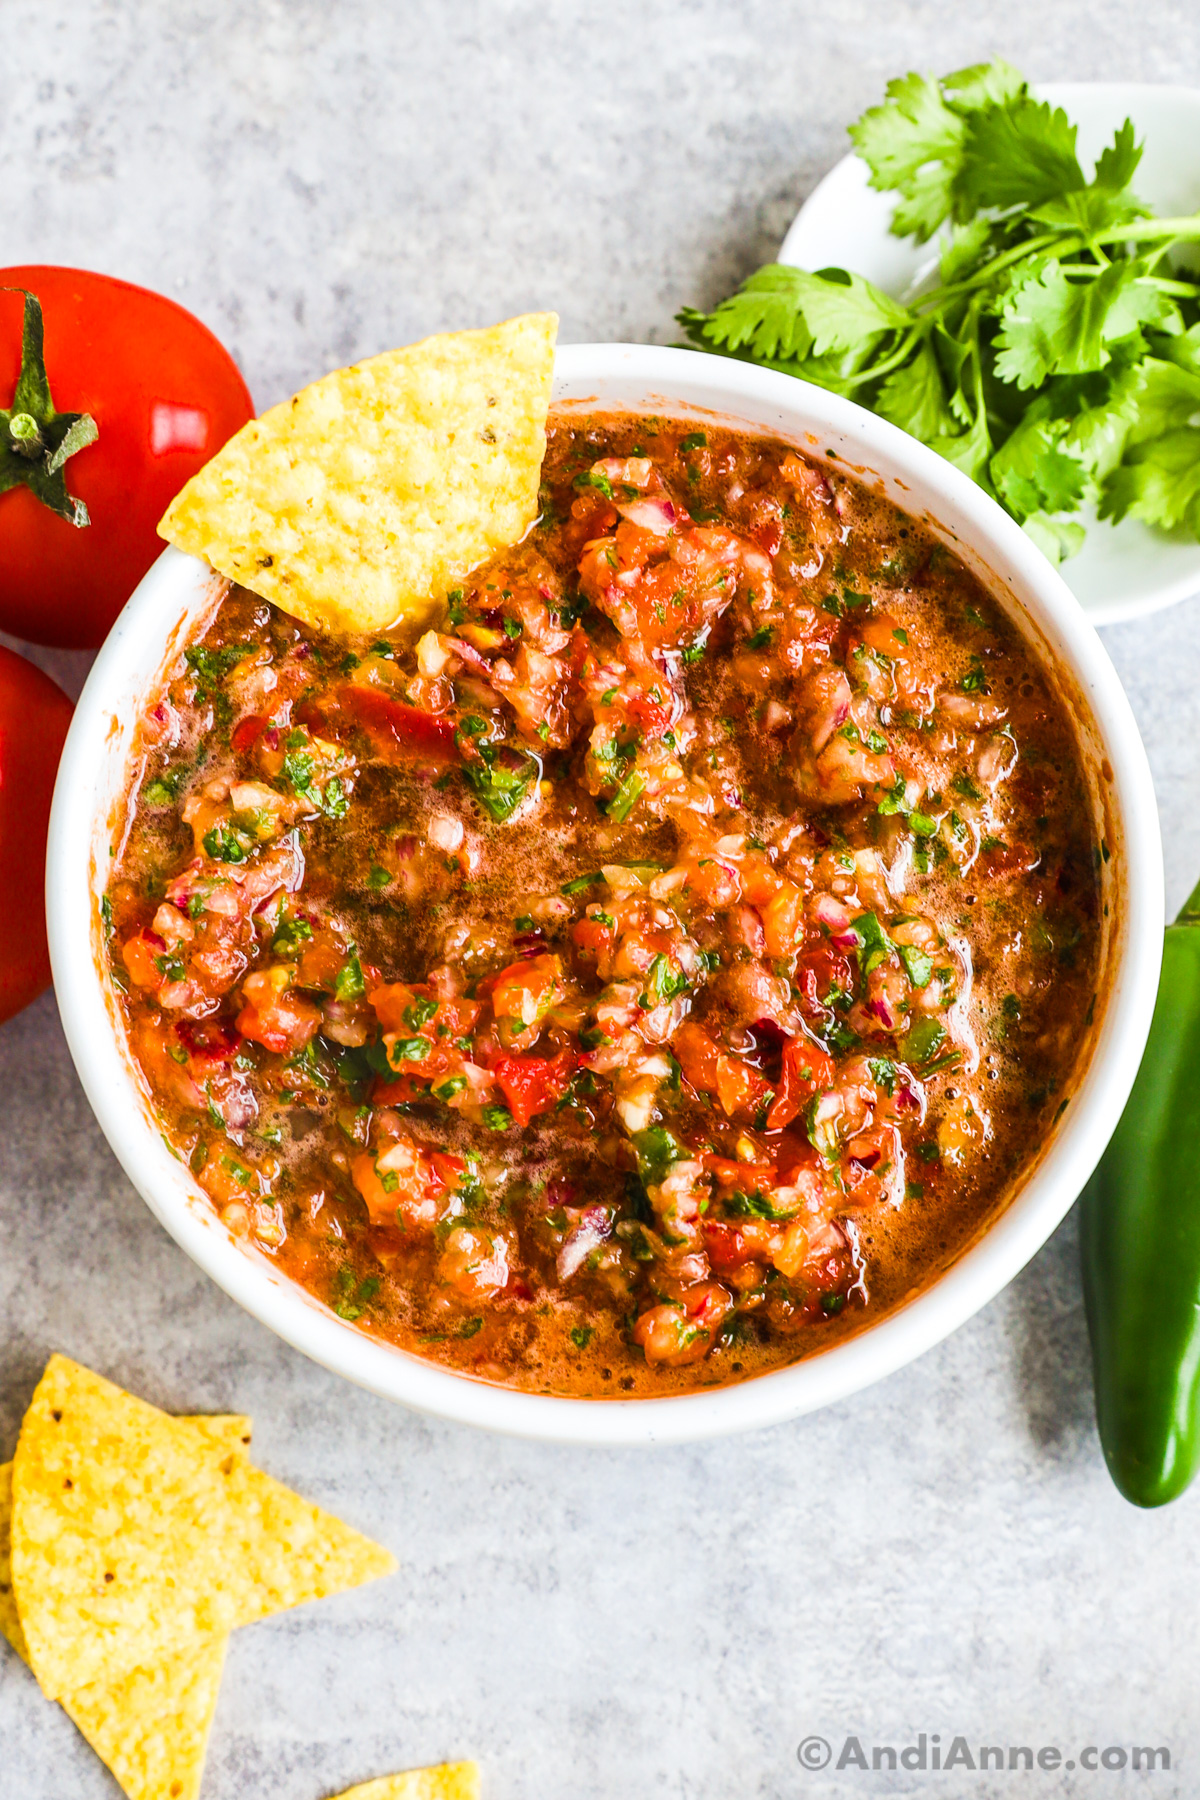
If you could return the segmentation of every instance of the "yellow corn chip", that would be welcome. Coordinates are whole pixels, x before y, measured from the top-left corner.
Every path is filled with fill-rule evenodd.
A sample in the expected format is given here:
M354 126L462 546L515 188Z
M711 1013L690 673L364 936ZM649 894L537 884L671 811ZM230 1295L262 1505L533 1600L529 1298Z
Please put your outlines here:
M12 1587L11 1562L11 1481L12 1463L0 1465L0 1631L22 1659L28 1664L29 1657Z
M198 1432L218 1454L231 1452L245 1457L251 1444L253 1425L252 1419L246 1415L226 1414L179 1415L176 1422L189 1427Z
M0 1465L0 1631L28 1665L29 1656L13 1593L11 1565L12 1463ZM194 1427L209 1441L216 1452L243 1451L251 1444L252 1421L244 1415L197 1415L179 1420Z
M50 1360L22 1425L13 1467L12 1574L16 1602L32 1668L48 1697L55 1698L93 1682L109 1684L270 1613L359 1584L395 1569L390 1554L232 1454L214 1459L198 1432L58 1355Z
M335 633L367 633L407 618L428 617L450 589L489 555L519 539L535 519L551 384L557 315L532 313L484 330L436 336L328 375L244 427L182 490L159 525L160 535L310 625Z
M167 1657L154 1667L135 1669L111 1683L94 1683L62 1696L62 1706L98 1756L106 1764L130 1800L198 1800L209 1734L216 1707L228 1638L221 1636Z
M468 1761L415 1770L366 1782L346 1791L336 1800L480 1800L480 1778L477 1764Z
M208 1736L218 1696L227 1638L218 1638L166 1661L154 1670L136 1670L111 1687L95 1683L63 1696L63 1708L132 1800L195 1800L199 1793ZM10 1558L11 1464L0 1466L0 1629L27 1663L29 1658L12 1594ZM215 1456L244 1455L251 1439L251 1421L243 1415L205 1415L179 1421L195 1428Z

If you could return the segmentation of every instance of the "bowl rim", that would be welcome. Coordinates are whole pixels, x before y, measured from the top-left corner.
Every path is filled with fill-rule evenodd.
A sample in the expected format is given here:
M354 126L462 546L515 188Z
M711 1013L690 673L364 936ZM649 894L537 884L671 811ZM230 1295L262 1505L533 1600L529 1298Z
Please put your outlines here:
M1057 572L1013 521L963 473L898 429L849 401L776 372L693 350L603 343L558 348L555 396L580 399L597 392L601 408L635 404L598 390L624 383L674 410L710 409L763 431L848 445L847 463L870 474L877 464L903 469L911 485L936 494L936 522L957 535L1006 585L1029 595L1056 637L1056 652L1086 700L1112 769L1111 803L1121 829L1125 885L1123 940L1114 951L1109 998L1086 1074L1045 1155L1007 1206L940 1276L873 1326L801 1361L730 1386L646 1399L578 1399L495 1386L441 1367L355 1330L230 1236L153 1126L116 1031L94 945L93 858L98 829L97 772L118 722L112 699L146 662L146 645L155 644L159 669L179 620L198 611L214 577L205 564L167 548L134 593L97 658L76 709L60 765L49 829L47 908L51 961L64 1032L86 1094L113 1151L154 1215L195 1262L245 1310L313 1360L378 1394L451 1421L544 1441L600 1446L688 1442L776 1424L839 1400L899 1369L947 1336L999 1292L1049 1238L1089 1176L1127 1100L1148 1032L1158 982L1164 912L1161 843L1150 769L1127 698L1103 647ZM752 420L751 409L779 415L779 427Z

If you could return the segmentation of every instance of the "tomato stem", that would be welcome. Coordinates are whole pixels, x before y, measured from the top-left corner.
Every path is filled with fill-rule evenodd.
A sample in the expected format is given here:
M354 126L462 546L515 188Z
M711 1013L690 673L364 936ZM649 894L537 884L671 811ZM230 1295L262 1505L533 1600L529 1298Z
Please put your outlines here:
M39 501L75 527L86 527L90 522L85 502L67 493L64 471L67 460L99 436L94 419L88 414L55 411L44 361L42 310L37 297L25 289L7 289L24 295L24 305L20 372L9 410L0 409L0 495L21 484L27 487Z
M28 460L33 460L42 454L46 445L37 422L29 413L20 412L12 415L9 421L9 432L14 441L13 447Z

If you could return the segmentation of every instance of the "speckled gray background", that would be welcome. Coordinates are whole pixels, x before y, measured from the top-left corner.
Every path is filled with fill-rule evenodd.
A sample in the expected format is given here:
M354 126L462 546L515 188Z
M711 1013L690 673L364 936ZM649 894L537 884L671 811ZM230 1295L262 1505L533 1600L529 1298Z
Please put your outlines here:
M488 1800L924 1795L1200 1795L1197 1611L1200 1600L1200 1491L1160 1515L1138 1515L1108 1485L1094 1435L1072 1221L1003 1296L941 1348L881 1386L819 1416L738 1441L653 1453L576 1453L508 1442L418 1419L328 1377L242 1315L170 1243L125 1181L91 1119L48 996L0 1033L0 1457L7 1454L46 1353L61 1347L172 1410L247 1409L264 1466L394 1547L399 1576L235 1636L206 1775L205 1800L320 1800L356 1780L444 1757L474 1754L484 1765ZM88 264L158 288L191 306L232 346L262 406L329 366L423 335L549 304L562 313L564 339L671 339L678 304L712 298L774 249L801 199L845 146L844 127L894 73L1006 54L1033 76L1197 81L1200 17L1193 5L1083 0L738 4L736 0L471 5L251 0L0 0L0 260ZM1171 906L1200 870L1199 601L1105 635L1147 739L1163 815ZM795 1747L808 1734L903 1746L922 1731L999 1745L1169 1745L1171 1774L804 1774ZM0 1800L99 1800L118 1791L69 1723L0 1644ZM77 684L81 659L48 659Z

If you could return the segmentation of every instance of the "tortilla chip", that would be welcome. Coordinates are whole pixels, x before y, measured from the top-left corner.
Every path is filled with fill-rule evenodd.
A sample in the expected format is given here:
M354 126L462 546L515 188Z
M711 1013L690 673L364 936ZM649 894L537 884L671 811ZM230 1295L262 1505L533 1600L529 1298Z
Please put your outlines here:
M12 1587L11 1560L11 1485L12 1463L0 1465L0 1631L20 1657L28 1664L29 1657Z
M111 1687L95 1683L63 1696L62 1705L79 1730L133 1800L198 1800L211 1721L215 1712L227 1641L220 1637L149 1670L136 1670ZM10 1560L11 1464L0 1466L0 1629L27 1664L29 1657L12 1593ZM192 1426L208 1445L210 1455L245 1454L251 1439L251 1421L243 1415L203 1415L180 1421Z
M216 1707L228 1640L223 1636L168 1657L155 1667L135 1669L111 1684L95 1683L62 1696L62 1707L132 1800L198 1800L209 1734Z
M180 492L159 525L160 535L309 625L334 634L380 631L403 618L429 618L452 588L489 555L519 540L536 517L558 316L529 314L487 329L436 336L328 375L244 427Z
M217 1453L232 1452L246 1457L252 1441L253 1421L247 1415L227 1414L177 1415L177 1423L187 1426L200 1433Z
M390 1554L251 1466L235 1452L214 1459L201 1434L58 1355L47 1366L22 1425L13 1467L12 1583L32 1668L48 1697L57 1698L95 1681L113 1686L123 1677L276 1611L350 1587L395 1569Z
M13 1593L11 1563L12 1463L0 1465L0 1632L28 1665L30 1660ZM244 1415L199 1415L179 1420L201 1432L218 1452L230 1450L244 1452L251 1442L252 1421Z
M415 1770L366 1782L346 1791L336 1800L480 1800L480 1781L478 1764L468 1761Z

